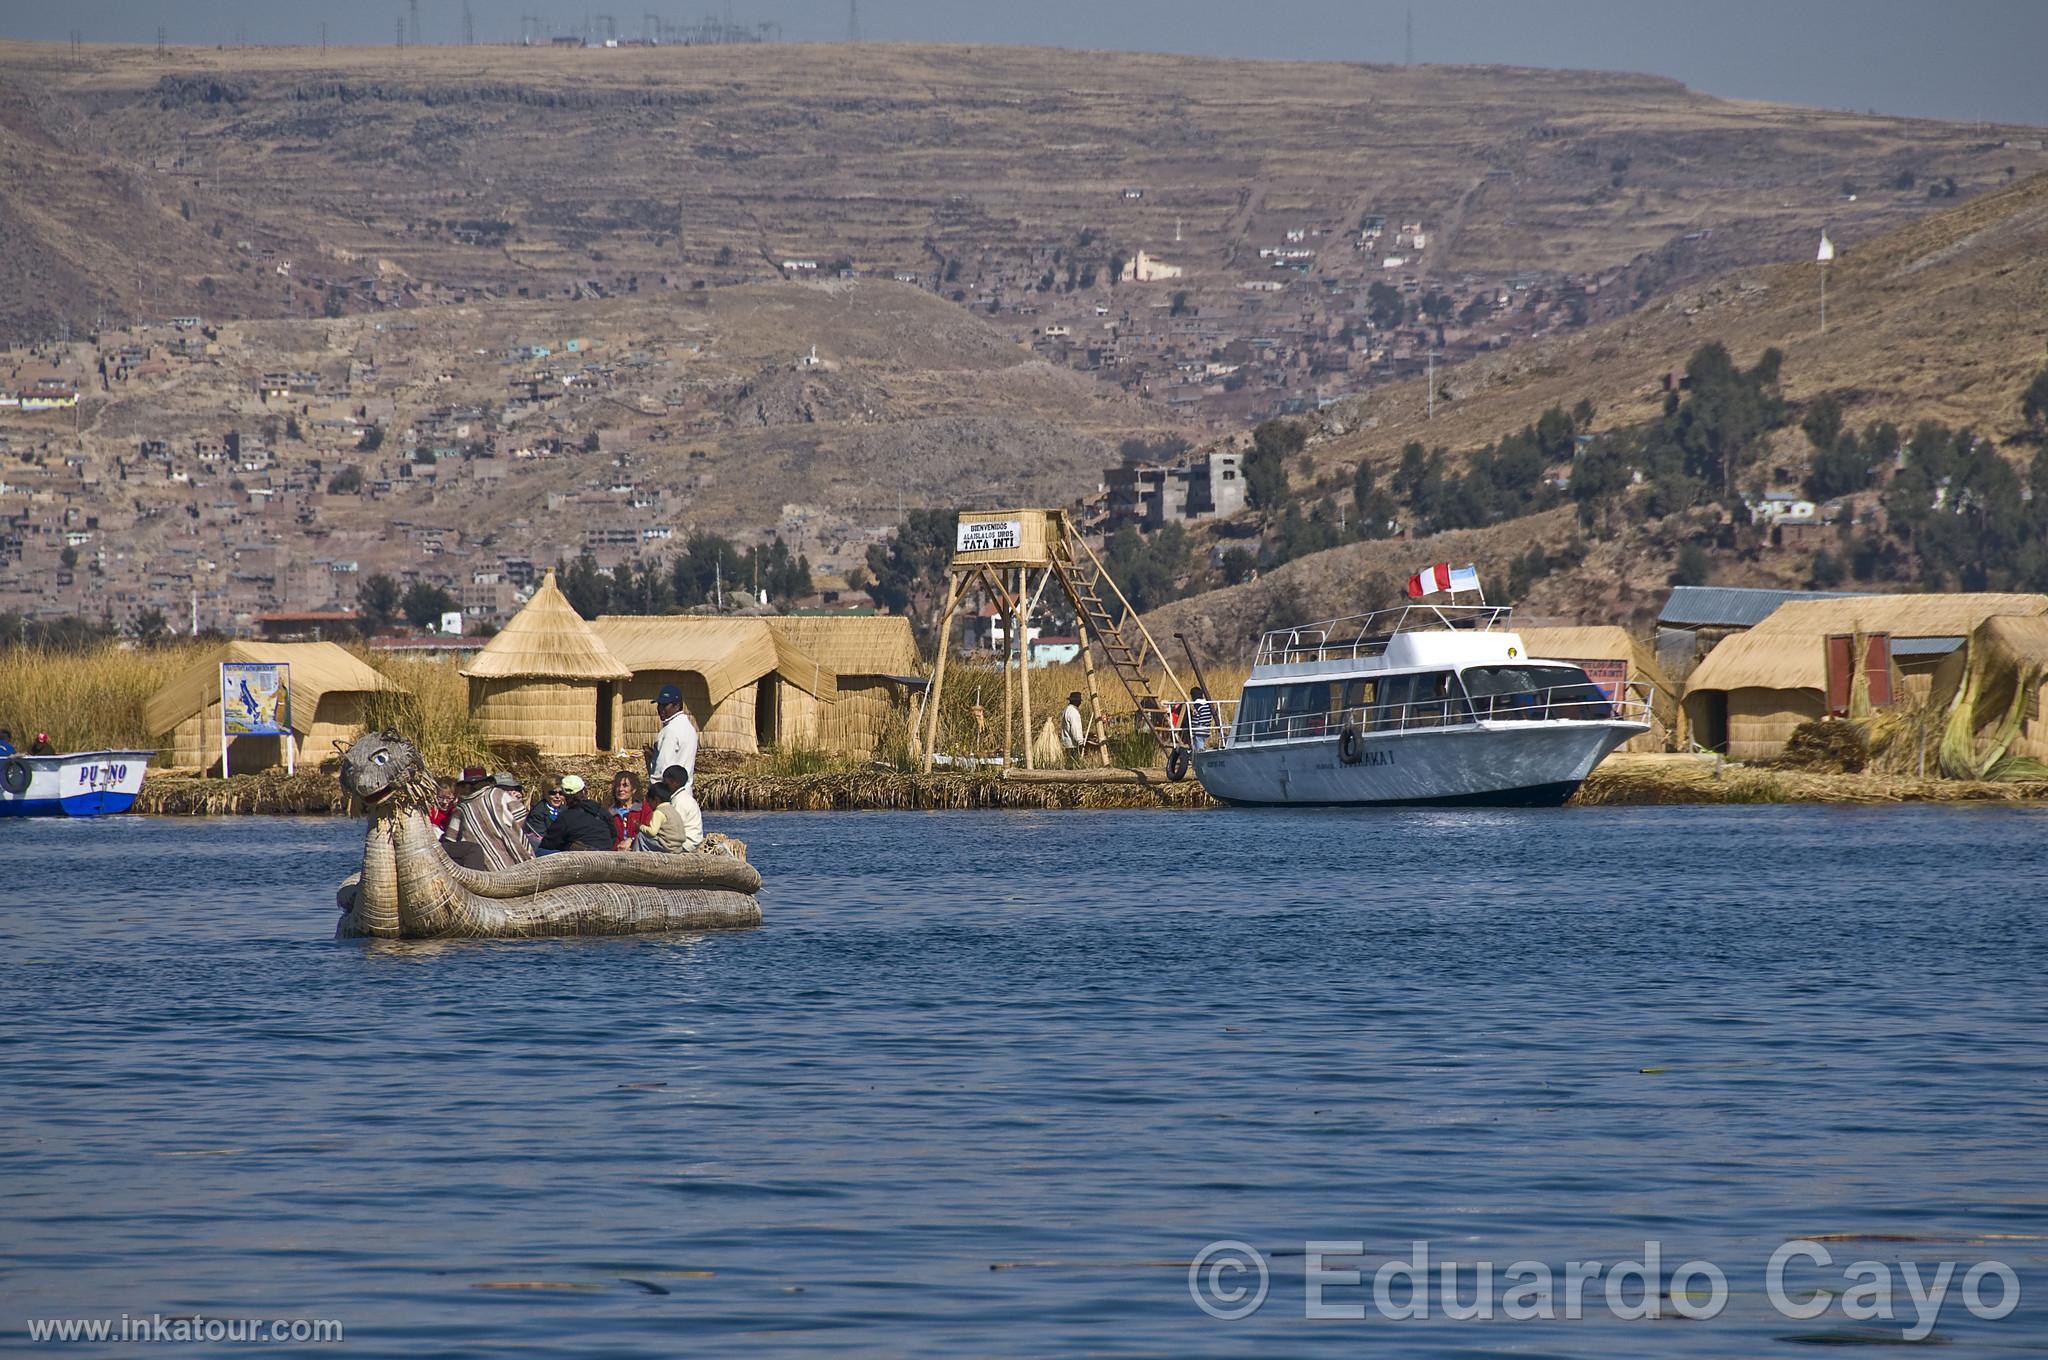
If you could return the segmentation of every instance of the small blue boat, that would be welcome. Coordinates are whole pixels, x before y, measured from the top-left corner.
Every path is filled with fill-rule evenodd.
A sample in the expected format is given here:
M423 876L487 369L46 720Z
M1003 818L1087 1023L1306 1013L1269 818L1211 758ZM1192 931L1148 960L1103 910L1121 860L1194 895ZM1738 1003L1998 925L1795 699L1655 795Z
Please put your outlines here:
M52 755L13 755L0 762L0 816L93 816L128 811L136 800L153 750L103 750Z

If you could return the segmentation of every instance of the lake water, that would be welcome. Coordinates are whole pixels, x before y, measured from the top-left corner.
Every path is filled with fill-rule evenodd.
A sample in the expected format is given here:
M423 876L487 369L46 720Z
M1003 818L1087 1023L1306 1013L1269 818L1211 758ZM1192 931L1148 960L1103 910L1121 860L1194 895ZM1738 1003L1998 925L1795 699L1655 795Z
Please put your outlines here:
M995 1354L1806 1355L1812 1342L1898 1341L1915 1317L1900 1263L1960 1262L1933 1331L1954 1356L2048 1349L2048 809L1768 807L1481 812L766 815L710 819L746 838L768 881L759 931L699 937L410 945L333 941L332 888L360 853L353 821L265 818L12 823L0 849L0 1346L22 1348L30 1317L335 1319L360 1355ZM1661 1258L1660 1287L1689 1258L1714 1263L1729 1281L1725 1309L1709 1320L1614 1318L1595 1280L1580 1321L1446 1320L1439 1280L1428 1320L1390 1320L1373 1303L1373 1272L1421 1239L1472 1299L1482 1261L1547 1265L1562 1312L1567 1262ZM1787 1279L1795 1303L1864 1257L1886 1264L1900 1320L1787 1319L1770 1304L1764 1265L1784 1240L1825 1233L1832 1266L1800 1261ZM1245 1320L1215 1320L1191 1298L1188 1264L1216 1239L1243 1241L1270 1265L1266 1303ZM1965 1268L2001 1260L2024 1287L2009 1317L1978 1319L1957 1298ZM1311 1241L1364 1244L1321 1269L1363 1268L1362 1284L1324 1284L1323 1303L1366 1318L1305 1319ZM1217 1301L1254 1277L1199 1270ZM1698 1309L1711 1291L1692 1275L1678 1293ZM224 1342L177 1354L253 1354Z

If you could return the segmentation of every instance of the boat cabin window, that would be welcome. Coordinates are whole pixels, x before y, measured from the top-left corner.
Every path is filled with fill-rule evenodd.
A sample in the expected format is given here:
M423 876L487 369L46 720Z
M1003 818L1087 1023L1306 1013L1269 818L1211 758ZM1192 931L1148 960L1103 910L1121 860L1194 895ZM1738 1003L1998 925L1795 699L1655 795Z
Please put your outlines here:
M1363 721L1363 711L1375 703L1378 684L1377 680L1360 677L1354 677L1343 682L1339 709L1344 717L1357 716Z
M1557 665L1513 664L1467 668L1461 676L1477 717L1507 720L1567 719L1572 720L1606 720L1614 715L1607 694L1578 667Z
M1385 676L1378 681L1376 700L1368 724L1371 730L1382 731L1432 727L1470 722L1470 714L1454 675L1448 670Z
M1335 729L1336 722L1332 715L1333 685L1329 680L1245 687L1238 709L1236 738L1239 742L1277 740L1321 736Z

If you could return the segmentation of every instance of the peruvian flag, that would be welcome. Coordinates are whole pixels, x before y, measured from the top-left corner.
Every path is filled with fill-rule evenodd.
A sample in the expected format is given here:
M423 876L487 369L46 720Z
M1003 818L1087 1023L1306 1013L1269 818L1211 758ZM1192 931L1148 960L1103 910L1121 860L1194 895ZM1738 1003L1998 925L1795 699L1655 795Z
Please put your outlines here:
M1407 579L1407 595L1417 598L1441 592L1480 591L1480 585L1475 565L1454 568L1446 562L1426 568Z

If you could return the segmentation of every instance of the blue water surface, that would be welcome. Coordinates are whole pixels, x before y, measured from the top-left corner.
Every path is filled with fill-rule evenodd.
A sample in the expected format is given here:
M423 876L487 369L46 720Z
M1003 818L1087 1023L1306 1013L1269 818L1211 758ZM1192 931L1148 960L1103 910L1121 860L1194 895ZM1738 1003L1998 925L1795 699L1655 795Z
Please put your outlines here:
M745 933L599 940L401 944L333 941L333 888L360 853L361 825L337 818L16 822L0 842L0 1350L24 1349L29 1318L149 1316L338 1319L347 1353L424 1356L764 1354L1804 1356L1818 1343L1898 1343L1914 1315L1897 1267L2004 1261L2024 1286L2009 1317L1979 1320L1951 1296L1933 1335L1948 1356L2048 1351L2048 812L2037 808L1770 808L1364 812L768 815L711 819L748 840L765 877L765 926ZM1447 1320L1435 1285L1428 1320L1393 1321L1372 1309L1372 1271L1421 1239L1472 1294L1479 1261L1565 1263L1641 1259L1713 1261L1730 1280L1718 1318L1621 1320L1592 1299L1581 1321ZM1892 1268L1899 1322L1785 1318L1767 1301L1763 1264L1785 1239L1827 1234L1836 1265L1794 1271L1801 1298L1865 1257ZM1191 1298L1188 1264L1219 1238L1255 1248L1271 1271L1265 1305L1244 1320L1217 1321ZM1366 1305L1366 1320L1304 1318L1308 1242L1362 1243L1363 1284L1325 1288L1326 1303ZM1197 1274L1227 1291L1252 1276ZM178 1354L252 1354L200 1343Z

